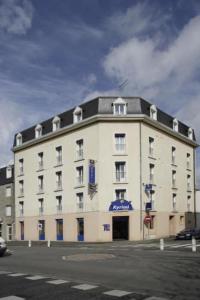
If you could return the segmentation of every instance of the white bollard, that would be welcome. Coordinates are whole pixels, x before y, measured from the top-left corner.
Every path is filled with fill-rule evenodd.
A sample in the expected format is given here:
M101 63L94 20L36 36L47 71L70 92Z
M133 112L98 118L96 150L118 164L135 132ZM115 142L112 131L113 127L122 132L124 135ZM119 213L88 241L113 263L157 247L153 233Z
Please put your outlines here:
M51 242L52 241L48 240L47 245L47 247L51 247Z
M160 250L163 251L164 249L164 239L160 239Z
M192 237L192 252L196 252L196 241L195 237Z
M28 243L28 247L31 247L31 240L29 240Z

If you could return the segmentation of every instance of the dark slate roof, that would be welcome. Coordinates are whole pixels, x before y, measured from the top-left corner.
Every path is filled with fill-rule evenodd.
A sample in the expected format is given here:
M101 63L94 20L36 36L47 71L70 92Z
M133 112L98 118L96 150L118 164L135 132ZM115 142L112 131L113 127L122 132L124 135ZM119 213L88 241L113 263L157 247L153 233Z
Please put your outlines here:
M95 115L100 114L112 114L113 110L112 109L112 104L119 96L114 97L98 97L94 99L79 105L82 109L82 116L83 120ZM152 104L145 100L139 97L122 97L127 103L127 114L142 114L150 116L150 108ZM172 129L173 129L173 120L175 118L167 114L161 110L157 108L157 121ZM58 115L61 120L61 128L65 127L69 125L73 124L73 114L75 107ZM36 125L22 131L22 139L23 143L35 139L35 129ZM42 136L52 132L52 122L54 117L40 123L42 126ZM179 121L179 133L180 133L188 138L188 131L189 127ZM13 146L17 145L16 144L16 133ZM195 136L193 130L193 140L196 141Z
M12 171L12 177L10 178L6 178L6 171L7 167L0 168L0 186L12 183L14 182L14 165L11 165Z

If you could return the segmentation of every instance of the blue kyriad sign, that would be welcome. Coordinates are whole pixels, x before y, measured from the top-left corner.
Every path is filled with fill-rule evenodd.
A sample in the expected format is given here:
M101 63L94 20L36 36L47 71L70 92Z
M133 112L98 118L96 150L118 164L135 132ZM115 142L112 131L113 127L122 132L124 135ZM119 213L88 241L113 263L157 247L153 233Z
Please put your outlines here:
M89 163L89 184L95 184L95 162L94 160L90 160Z
M122 200L118 200L111 202L109 209L109 211L126 211L133 210L133 208L131 202L132 201Z

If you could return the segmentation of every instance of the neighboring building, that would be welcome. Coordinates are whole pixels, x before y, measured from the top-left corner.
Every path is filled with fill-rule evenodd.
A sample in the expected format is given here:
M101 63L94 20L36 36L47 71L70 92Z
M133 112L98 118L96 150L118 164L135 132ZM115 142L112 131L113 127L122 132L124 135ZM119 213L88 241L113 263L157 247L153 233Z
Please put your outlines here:
M133 240L173 235L184 227L193 226L194 198L194 176L195 172L194 155L197 145L193 130L178 120L170 116L143 99L135 97L99 97L34 126L19 133L15 136L13 149L15 158L16 236L17 240L56 240L75 241L79 240L92 241L110 241L123 238Z
M196 189L196 227L199 228L200 228L200 189Z
M0 168L0 237L3 237L6 241L13 240L15 237L15 213L14 192L14 168L13 164L3 168Z

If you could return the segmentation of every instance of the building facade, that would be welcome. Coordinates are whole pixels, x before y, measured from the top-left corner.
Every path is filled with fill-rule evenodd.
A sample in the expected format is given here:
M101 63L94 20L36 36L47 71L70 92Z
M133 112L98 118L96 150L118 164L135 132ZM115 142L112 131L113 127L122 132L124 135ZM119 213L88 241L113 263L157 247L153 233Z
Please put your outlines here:
M23 131L16 135L13 148L15 160L16 236L17 240L54 240L77 241L109 241L120 239L137 240L172 235L187 226L193 226L194 198L194 190L195 172L194 155L197 145L193 130L178 120L173 118L143 99L134 97L99 97Z
M3 168L0 168L0 237L4 238L7 241L13 240L15 237L15 211L14 190L14 167L15 166L11 165Z

